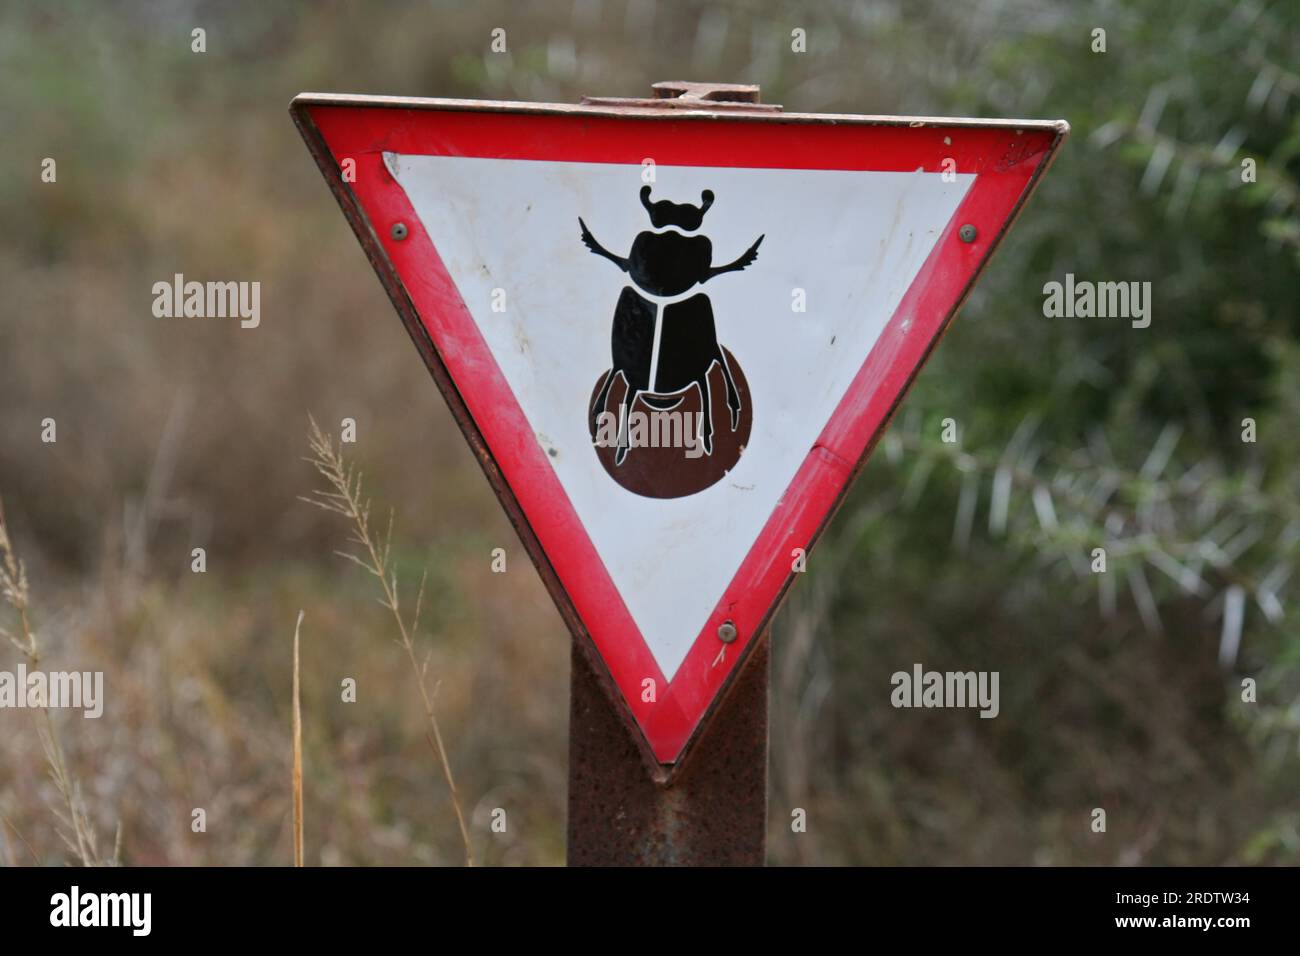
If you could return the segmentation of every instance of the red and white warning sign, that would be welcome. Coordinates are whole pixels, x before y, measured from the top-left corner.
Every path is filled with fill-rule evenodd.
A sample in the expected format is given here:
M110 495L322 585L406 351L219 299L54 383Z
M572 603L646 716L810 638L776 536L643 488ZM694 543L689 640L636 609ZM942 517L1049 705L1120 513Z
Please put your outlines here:
M366 98L307 94L294 100L294 117L577 637L591 640L658 762L676 762L775 606L910 383L1066 134L1063 122L943 120Z

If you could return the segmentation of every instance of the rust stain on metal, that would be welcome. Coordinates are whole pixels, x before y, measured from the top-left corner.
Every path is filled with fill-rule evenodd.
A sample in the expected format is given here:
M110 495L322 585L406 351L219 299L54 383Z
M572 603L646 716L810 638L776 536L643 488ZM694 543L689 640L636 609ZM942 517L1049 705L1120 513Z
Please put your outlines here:
M955 128L970 127L1046 131L1062 140L1069 132L1069 123L1063 120L1000 119L948 117L919 117L772 111L772 104L727 102L716 100L694 100L672 106L660 99L645 100L591 97L581 104L565 104L321 93L305 91L294 98L291 109L310 146L312 139L297 115L314 106L357 106L410 110L432 108L449 111L495 112L533 114L621 117L631 115L648 120L708 122L723 113L730 121L835 126L840 125L898 127L942 126ZM322 141L318 147L328 154ZM337 179L337 168L332 173Z
M694 110L707 109L726 112L739 110L778 113L782 111L781 105L761 103L760 89L757 85L676 81L668 81L652 84L652 98L583 97L581 104L585 106L603 106L617 108L637 108L661 110Z
M582 866L675 865L764 865L767 806L769 641L766 633L754 640L748 658L683 770L668 781L647 776L643 761L619 714L611 707L596 672L578 645L573 646L571 679L568 864Z

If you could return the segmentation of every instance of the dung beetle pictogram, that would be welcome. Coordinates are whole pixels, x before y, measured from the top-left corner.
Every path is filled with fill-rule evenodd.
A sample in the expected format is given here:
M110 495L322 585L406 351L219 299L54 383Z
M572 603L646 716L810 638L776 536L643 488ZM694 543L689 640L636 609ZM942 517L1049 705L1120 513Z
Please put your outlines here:
M685 234L697 230L715 198L711 189L702 191L700 207L663 200L651 203L651 186L645 185L639 195L655 229L638 233L627 257L620 257L603 248L580 217L581 239L594 254L606 258L628 274L634 286L625 286L616 305L611 334L612 365L591 411L592 428L604 408L615 377L622 375L627 386L619 419L624 422L638 397L652 408L673 409L689 389L698 388L704 411L700 418L698 438L706 454L712 454L713 429L709 374L715 362L721 367L734 432L740 419L741 402L726 355L718 342L712 306L706 293L689 291L722 274L742 270L755 261L762 235L739 258L723 266L712 266L712 244L706 236ZM615 460L620 466L630 450L622 433Z

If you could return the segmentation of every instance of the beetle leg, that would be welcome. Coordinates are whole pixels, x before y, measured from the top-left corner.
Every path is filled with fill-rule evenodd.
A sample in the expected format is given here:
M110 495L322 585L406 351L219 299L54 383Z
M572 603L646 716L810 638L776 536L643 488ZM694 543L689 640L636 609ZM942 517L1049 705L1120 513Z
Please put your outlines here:
M708 383L707 376L702 382L697 382L696 386L699 391L703 409L700 416L699 439L705 454L711 455L713 434L711 396L711 387Z
M731 413L731 428L733 432L738 428L741 408L741 402L728 361L719 347L718 359L722 369L727 391L727 403Z
M611 368L602 386L591 413L591 425L593 432L597 431L600 414L605 411L605 406L614 380L618 373L618 369Z
M626 458L630 448L630 418L631 410L639 391L632 389L630 383L623 400L618 449L615 456L615 466L621 466Z

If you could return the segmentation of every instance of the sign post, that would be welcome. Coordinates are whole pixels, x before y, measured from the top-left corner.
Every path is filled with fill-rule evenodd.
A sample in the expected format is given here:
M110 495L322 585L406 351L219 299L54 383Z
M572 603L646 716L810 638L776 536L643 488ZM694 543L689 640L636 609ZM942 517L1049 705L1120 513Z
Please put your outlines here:
M757 86L660 82L648 99L588 98L576 105L301 94L290 107L293 118L575 639L571 683L569 861L575 864L762 864L765 853L769 628L776 609L912 382L1069 132L1064 121L950 119L790 113L759 101Z
M669 782L666 776L647 767L621 715L612 706L592 666L575 642L571 667L568 865L761 865L765 862L768 779L769 643L766 634L755 645L750 657L711 724L680 774Z

